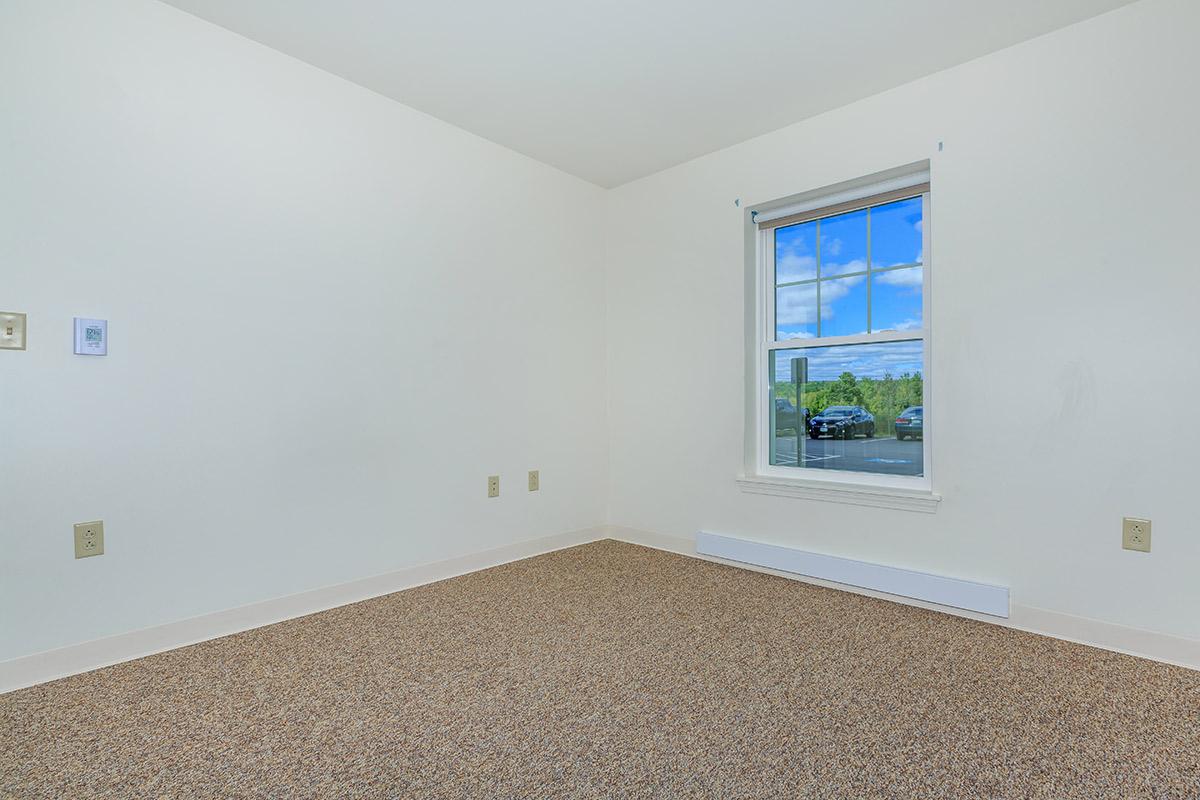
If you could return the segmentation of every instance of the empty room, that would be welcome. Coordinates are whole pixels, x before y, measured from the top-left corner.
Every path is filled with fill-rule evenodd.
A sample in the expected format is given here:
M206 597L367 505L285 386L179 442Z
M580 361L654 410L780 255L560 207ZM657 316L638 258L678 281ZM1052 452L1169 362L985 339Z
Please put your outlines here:
M1200 254L1200 3L1195 0L895 0L729 2L310 0L0 0L0 798L988 798L1200 800L1200 522L1191 505L1200 454Z

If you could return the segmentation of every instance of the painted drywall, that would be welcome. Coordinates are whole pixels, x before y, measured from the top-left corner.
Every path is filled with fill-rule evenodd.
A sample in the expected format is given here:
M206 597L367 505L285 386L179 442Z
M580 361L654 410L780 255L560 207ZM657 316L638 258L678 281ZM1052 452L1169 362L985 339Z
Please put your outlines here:
M2 0L0 18L0 308L29 313L28 351L0 355L0 660L600 524L604 519L606 456L603 279L599 248L602 190L152 0ZM111 345L107 357L72 356L72 316L107 318ZM72 522L105 520L104 556L74 560ZM486 475L502 474L502 497L486 499ZM541 469L541 491L526 492L525 471Z
M1014 604L1176 635L1198 637L1200 541L1190 506L1190 456L1200 445L1187 411L1198 390L1192 311L1200 280L1191 246L1199 58L1191 49L1200 9L1178 0L1144 2L620 188L608 193L151 0L0 0L0 309L29 312L29 351L0 356L0 660L609 523L686 538L703 529L1012 587ZM928 158L934 174L933 480L945 499L935 515L742 494L743 282L741 207ZM111 353L102 359L71 355L72 316L108 318ZM104 557L74 560L70 524L101 517L107 525ZM1119 550L1120 515L1154 519L1154 553ZM485 475L505 476L499 500L484 498ZM524 492L525 469L542 469L542 491Z
M1200 531L1194 501L1200 432L1192 411L1200 390L1195 328L1200 282L1195 243L1200 81L1200 5L1188 0L1147 0L610 191L608 197L610 523L675 536L692 536L700 528L840 556L1012 587L1013 604L1200 639ZM743 468L744 374L743 208L925 159L932 168L932 476L944 499L935 515L741 493L734 481ZM1122 515L1150 517L1154 525L1152 554L1121 550Z

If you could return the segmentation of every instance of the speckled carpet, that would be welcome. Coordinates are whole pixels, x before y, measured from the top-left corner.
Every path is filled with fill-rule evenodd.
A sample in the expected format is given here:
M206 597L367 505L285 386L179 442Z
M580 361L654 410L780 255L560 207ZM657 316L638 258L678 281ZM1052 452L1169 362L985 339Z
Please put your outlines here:
M604 540L0 696L0 794L18 798L527 798L658 797L753 798L1200 798L1200 673L843 592L622 543Z

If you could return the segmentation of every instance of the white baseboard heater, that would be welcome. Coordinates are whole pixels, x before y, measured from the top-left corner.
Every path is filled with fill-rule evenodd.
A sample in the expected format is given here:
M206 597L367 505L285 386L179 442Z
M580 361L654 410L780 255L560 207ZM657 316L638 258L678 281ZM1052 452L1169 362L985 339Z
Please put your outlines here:
M778 570L1005 618L1009 617L1009 589L1005 587L821 554L719 534L698 532L695 549L700 554Z

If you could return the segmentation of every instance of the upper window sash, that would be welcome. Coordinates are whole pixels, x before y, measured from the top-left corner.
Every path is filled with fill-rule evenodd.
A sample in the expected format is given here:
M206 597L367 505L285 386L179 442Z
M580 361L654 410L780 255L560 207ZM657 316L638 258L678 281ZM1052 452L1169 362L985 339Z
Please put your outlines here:
M909 180L900 188L869 194L842 203L824 204L802 212L769 220L757 225L760 272L758 279L765 298L764 317L761 321L767 349L779 349L785 347L818 347L828 345L831 340L846 344L885 341L920 339L927 334L926 309L921 310L921 326L898 329L888 327L880 331L872 314L872 298L875 276L891 272L928 267L927 260L919 255L915 260L898 263L881 260L887 266L876 266L871 239L872 230L871 217L867 218L865 268L849 272L838 272L825 277L821 254L821 222L857 211L871 212L905 200L921 200L923 220L928 214L929 182L914 183ZM827 335L819 328L812 334L793 338L780 334L776 314L776 301L780 290L810 286L816 291L816 314L822 311L821 289L843 279L856 277L866 278L868 329L860 333ZM775 239L780 229L805 223L816 224L815 242L816 262L812 275L779 283L777 274L778 258ZM926 253L925 230L921 231L921 253ZM922 287L929 276L925 272L922 279Z

